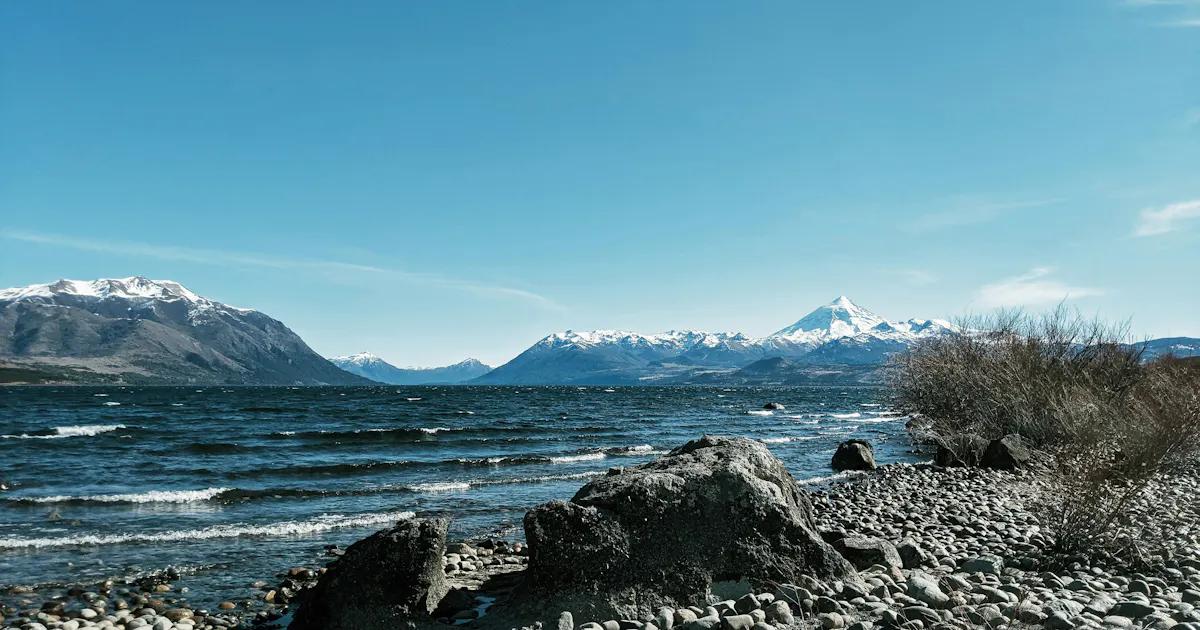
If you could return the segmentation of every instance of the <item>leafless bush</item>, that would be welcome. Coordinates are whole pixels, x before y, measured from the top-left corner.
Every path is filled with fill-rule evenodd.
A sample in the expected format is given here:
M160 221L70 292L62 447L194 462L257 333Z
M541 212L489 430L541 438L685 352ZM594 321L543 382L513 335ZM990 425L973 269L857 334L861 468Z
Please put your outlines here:
M1038 513L1054 536L1059 551L1070 554L1102 550L1133 558L1144 551L1146 527L1154 518L1146 496L1156 477L1194 460L1200 452L1200 371L1194 364L1168 358L1144 364L1141 345L1127 343L1126 328L1083 318L1061 306L1045 317L1014 312L962 323L961 332L925 341L893 361L890 377L900 407L922 418L926 429L945 444L963 443L974 435L989 440L1016 433L1040 453L1039 477L1046 489Z

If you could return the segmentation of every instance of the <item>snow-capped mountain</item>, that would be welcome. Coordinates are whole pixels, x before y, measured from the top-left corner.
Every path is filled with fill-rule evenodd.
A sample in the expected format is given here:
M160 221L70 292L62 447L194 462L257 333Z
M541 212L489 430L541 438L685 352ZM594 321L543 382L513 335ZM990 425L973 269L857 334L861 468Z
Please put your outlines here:
M257 311L234 307L200 296L177 282L136 277L88 281L68 280L0 290L0 362L72 380L143 383L316 384L367 384L367 380L346 373L314 353L297 335L280 322Z
M362 352L357 354L329 359L334 364L348 372L383 383L402 385L441 384L452 384L461 383L479 377L493 369L472 357L449 366L430 368L399 368L369 352Z
M741 368L761 359L778 357L810 363L839 364L880 364L890 355L925 337L944 333L954 328L948 322L937 320L888 321L841 295L833 301L812 311L793 324L763 338L752 338L740 333L711 333L695 331L674 331L652 334L605 330L589 331L568 331L547 336L508 363L481 378L479 382L500 383L606 383L664 381L699 370Z

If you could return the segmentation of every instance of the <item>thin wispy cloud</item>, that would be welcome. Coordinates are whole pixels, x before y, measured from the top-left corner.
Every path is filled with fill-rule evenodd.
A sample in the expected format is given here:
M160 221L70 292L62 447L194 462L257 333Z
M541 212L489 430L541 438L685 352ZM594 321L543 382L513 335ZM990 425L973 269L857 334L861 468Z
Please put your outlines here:
M977 293L975 302L983 308L1042 306L1058 303L1066 300L1101 295L1105 291L1095 288L1073 286L1051 277L1054 273L1054 269L1047 267L1037 267L1024 274L981 286Z
M1167 19L1156 22L1156 26L1172 28L1200 28L1200 0L1123 0L1122 5L1136 9L1142 9L1151 15L1160 16L1168 15Z
M1064 199L1047 199L1027 200L1012 202L960 203L956 207L923 214L903 226L908 232L923 233L985 223L995 220L1007 213L1020 210L1048 206L1061 203Z
M1161 208L1149 208L1141 211L1138 224L1135 228L1133 235L1137 237L1148 237L1166 234L1183 228L1183 224L1191 220L1200 218L1200 199L1166 205Z
M163 260L226 267L253 267L371 275L397 282L452 289L486 297L515 299L553 310L562 310L562 306L553 300L528 290L478 281L337 260L281 257L260 253L187 247L140 242L102 240L64 235L15 230L0 230L0 238L34 244L85 251L145 257Z

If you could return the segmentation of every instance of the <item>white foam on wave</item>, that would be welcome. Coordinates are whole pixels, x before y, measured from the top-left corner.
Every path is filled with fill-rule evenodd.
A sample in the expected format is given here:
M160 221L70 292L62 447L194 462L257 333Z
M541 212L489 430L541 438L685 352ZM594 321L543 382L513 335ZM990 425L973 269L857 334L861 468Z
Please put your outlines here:
M596 470L574 473L545 475L517 478L509 479L487 480L474 482L474 485L499 485L508 484L531 483L561 480L569 480L596 477L605 474L605 470Z
M835 474L824 476L817 476L798 480L798 484L809 485L851 478L863 474L862 471L844 471Z
M108 406L120 406L121 404L120 402L110 401L106 402L104 402L103 405Z
M110 395L106 393L96 393L92 395L95 397L107 397Z
M553 456L548 459L554 463L569 463L583 461L592 461L605 459L607 455L601 452L602 453L589 453L572 455L558 456Z
M661 454L667 451L655 450L654 447L648 444L643 444L634 446L621 447L607 450L607 453L615 455L636 455Z
M433 427L427 428L423 427L418 429L424 433L431 434L435 434L440 432L444 432L453 431L454 429L447 427Z
M458 490L466 490L471 488L472 484L468 482L436 482L432 483L428 483L414 484L406 487L414 492L442 492Z
M758 441L768 444L775 443L787 443L792 442L809 441L817 438L814 436L803 436L801 437L778 437L762 438Z
M745 413L750 415L763 416L771 416L774 412L771 410L750 410Z
M423 399L419 397L408 397L404 399L409 402L413 402L420 401Z
M13 435L2 435L0 438L11 439L57 439L75 437L93 436L125 428L125 425L118 424L116 425L84 425L57 427L54 428L55 433L44 435L31 435L27 434Z
M105 503L184 503L206 501L214 498L221 494L230 490L230 488L209 488L201 490L164 491L150 491L141 493L79 496L64 495L30 498L29 501L36 503L56 503L78 501Z
M218 525L201 529L129 534L90 534L51 538L0 538L0 549L45 548L76 546L93 546L130 543L152 543L246 537L268 537L306 535L344 528L363 527L388 523L415 517L412 511L355 515L328 514L301 521L286 521L264 525L240 524Z
M835 413L829 414L831 418L840 419L848 419L861 418L862 414L858 412L853 412L851 413Z

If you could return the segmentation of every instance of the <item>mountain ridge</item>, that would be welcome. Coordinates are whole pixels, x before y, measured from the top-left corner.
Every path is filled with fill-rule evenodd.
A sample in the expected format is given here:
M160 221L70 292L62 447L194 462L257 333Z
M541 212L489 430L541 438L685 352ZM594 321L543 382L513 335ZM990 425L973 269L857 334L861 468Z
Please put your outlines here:
M400 368L369 352L361 352L357 354L331 358L333 364L346 371L379 382L397 385L458 384L479 377L493 369L475 358L471 358L446 366L427 368Z
M741 333L684 330L650 334L616 330L566 331L547 335L513 359L472 382L495 384L590 384L644 382L687 382L699 372L711 380L713 372L739 369L764 358L780 357L807 362L819 357L822 364L871 365L923 338L956 330L948 321L933 319L890 321L856 304L844 295L813 310L796 322L765 337L753 338Z
M85 281L65 280L0 290L0 359L7 368L45 374L49 380L148 384L316 385L325 384L371 384L370 380L345 372L315 353L302 339L281 322L255 310L230 306L198 295L177 282L136 276Z

